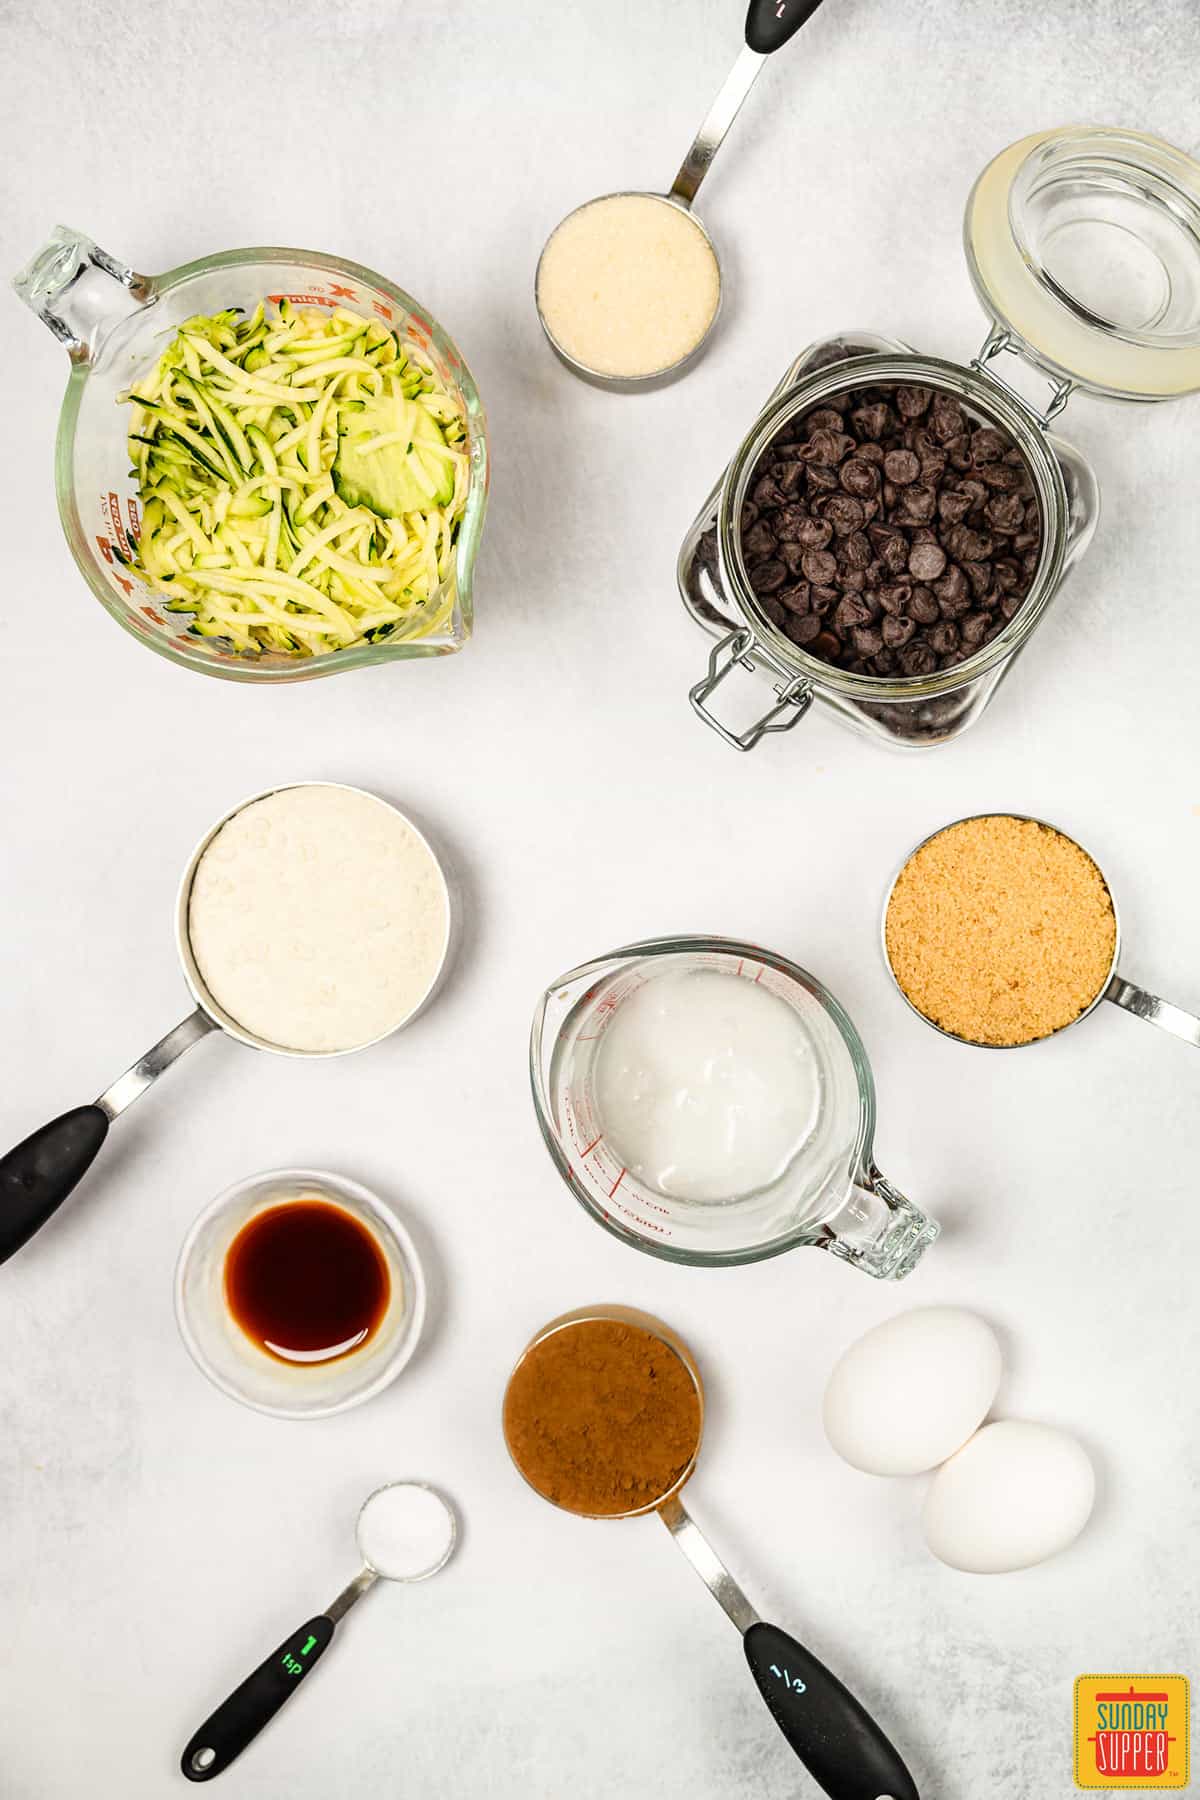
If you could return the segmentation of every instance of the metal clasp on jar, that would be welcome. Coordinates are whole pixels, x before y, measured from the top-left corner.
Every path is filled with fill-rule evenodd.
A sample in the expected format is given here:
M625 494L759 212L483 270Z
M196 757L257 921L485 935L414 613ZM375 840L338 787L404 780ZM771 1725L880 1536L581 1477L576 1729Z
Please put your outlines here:
M734 748L749 752L765 734L791 730L807 713L813 701L812 685L806 676L791 676L764 648L750 628L743 627L732 631L718 641L709 655L707 675L689 690L689 699L696 714ZM727 726L707 707L706 701L738 664L752 672L756 669L752 654L778 678L776 704L739 734Z
M1015 387L1002 376L994 361L1003 353L1014 355L1029 369L1036 367L1023 352L1023 348L1008 330L998 325L992 328L978 356L972 359L971 366L1015 398L1034 418L1043 431L1048 430L1051 423L1065 408L1076 386L1073 381L1065 377L1053 382L1050 403L1041 412Z

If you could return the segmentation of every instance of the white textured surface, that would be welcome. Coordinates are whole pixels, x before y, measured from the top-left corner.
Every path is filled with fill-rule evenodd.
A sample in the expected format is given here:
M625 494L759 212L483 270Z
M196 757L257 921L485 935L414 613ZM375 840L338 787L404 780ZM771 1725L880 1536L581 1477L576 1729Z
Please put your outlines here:
M958 250L962 204L983 161L1026 130L1082 117L1136 124L1195 148L1196 12L1191 0L829 2L764 77L702 197L725 261L730 303L710 356L681 386L633 401L574 384L540 342L530 295L537 249L562 213L594 192L668 179L739 44L740 0L561 8L548 0L179 6L0 2L0 65L6 70L0 268L21 264L60 216L146 269L256 240L309 244L378 265L423 299L463 344L491 411L496 467L474 642L460 657L264 693L191 677L132 645L87 594L55 524L50 457L66 359L34 319L5 302L3 702L3 1128L9 1139L99 1089L185 1009L170 933L174 883L195 837L242 793L306 775L370 785L431 823L461 863L471 919L458 976L413 1031L360 1058L308 1067L210 1040L133 1112L72 1207L0 1276L4 1353L0 1398L0 1785L6 1800L165 1800L185 1738L223 1693L352 1573L355 1508L378 1481L412 1473L444 1485L464 1511L463 1550L433 1583L370 1595L305 1695L222 1782L228 1800L414 1795L426 1800L719 1800L809 1792L746 1679L734 1635L653 1520L605 1528L542 1507L508 1468L498 1423L503 1379L529 1332L556 1311L602 1297L656 1308L692 1341L711 1385L711 1429L691 1502L763 1611L804 1636L894 1728L928 1800L1068 1795L1072 1677L1083 1670L1197 1673L1197 1377L1196 1053L1110 1008L1048 1046L1004 1056L969 1052L929 1033L886 984L875 945L879 897L899 854L938 822L991 806L1043 813L1095 849L1121 897L1129 974L1200 1007L1195 466L1200 400L1146 413L1074 403L1068 430L1096 458L1107 509L1094 547L977 733L938 755L893 759L819 718L741 758L699 727L685 701L707 649L674 597L675 549L700 499L792 353L818 332L865 324L965 357L983 334ZM566 1197L535 1133L524 1072L526 1030L539 987L580 958L636 936L683 928L757 938L813 967L849 1007L876 1065L882 1166L946 1224L944 1241L907 1286L888 1290L810 1253L739 1271L686 1273L637 1256L592 1227ZM236 1409L191 1368L171 1323L170 1271L193 1213L239 1173L297 1161L340 1167L389 1195L418 1231L435 1281L429 1338L394 1389L360 1412L305 1427ZM982 1581L939 1567L921 1545L918 1483L877 1483L839 1464L821 1437L819 1394L835 1355L861 1330L905 1306L943 1301L977 1308L999 1328L1008 1362L1000 1409L1078 1432L1100 1471L1098 1512L1077 1547L1041 1570Z

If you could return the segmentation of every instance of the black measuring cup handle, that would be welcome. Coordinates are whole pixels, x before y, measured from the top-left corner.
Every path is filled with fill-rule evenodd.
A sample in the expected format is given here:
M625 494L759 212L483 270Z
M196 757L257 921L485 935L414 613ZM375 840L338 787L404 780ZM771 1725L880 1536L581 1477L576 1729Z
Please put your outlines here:
M745 29L746 44L753 50L764 55L770 54L784 46L817 9L822 0L750 0Z
M0 1159L0 1265L21 1249L62 1204L90 1166L104 1142L111 1123L191 1046L220 1027L198 1006L103 1093L96 1103L73 1109L34 1132Z
M190 1739L180 1760L181 1773L192 1782L209 1781L227 1769L292 1695L332 1641L336 1622L323 1613L309 1620L283 1642L225 1700Z
M830 1800L920 1800L917 1788L896 1749L861 1704L827 1668L789 1634L761 1620L749 1626L743 1640L748 1664L770 1713L791 1746Z
M0 1159L0 1264L19 1251L65 1200L95 1158L108 1133L109 1117L97 1104L76 1107L31 1134Z

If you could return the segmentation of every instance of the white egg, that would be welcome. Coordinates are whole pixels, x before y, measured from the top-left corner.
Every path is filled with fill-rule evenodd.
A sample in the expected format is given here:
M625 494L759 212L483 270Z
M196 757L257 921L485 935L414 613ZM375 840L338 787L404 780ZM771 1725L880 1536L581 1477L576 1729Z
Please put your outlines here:
M922 1523L928 1547L941 1561L960 1570L981 1574L1013 1571L1035 1565L1065 1549L1080 1534L1092 1511L1095 1486L1093 1466L1081 1445L1069 1434L1048 1425L1008 1420L987 1424L935 1474L926 1496Z
M872 1329L850 1346L832 1370L823 1402L823 1422L830 1444L851 1466L879 1476L923 1473L946 1459L970 1437L993 1404L1001 1374L1001 1351L992 1329L979 1316L955 1307L927 1307L906 1312Z

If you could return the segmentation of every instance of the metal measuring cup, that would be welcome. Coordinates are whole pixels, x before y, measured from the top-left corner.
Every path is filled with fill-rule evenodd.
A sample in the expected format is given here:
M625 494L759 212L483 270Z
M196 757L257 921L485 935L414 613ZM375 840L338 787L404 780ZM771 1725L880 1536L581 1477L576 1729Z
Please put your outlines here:
M885 965L898 992L912 1011L935 1031L957 1042L992 1050L1010 1050L1045 1041L1082 1021L1106 1000L1200 1048L1200 1018L1123 978L1117 967L1122 946L1120 917L1115 895L1097 859L1071 835L1041 819L1011 812L968 815L928 834L907 853L888 886L881 913L880 937ZM1114 943L1108 972L1091 1001L1078 1015L1043 1036L1014 1044L991 1044L968 1038L943 1026L920 1011L903 988L892 965L887 943L887 919L893 891L904 869L925 846L955 826L982 819L1000 817L1035 824L1073 844L1092 863L1104 884L1113 911Z
M181 1757L181 1772L192 1782L209 1781L227 1769L292 1695L332 1641L337 1623L379 1579L410 1584L428 1579L444 1568L455 1550L458 1536L457 1515L444 1496L424 1482L391 1482L373 1491L361 1506L356 1523L356 1539L363 1567L323 1613L310 1619L288 1637L221 1704L190 1739ZM424 1551L416 1562L385 1562L377 1550L370 1551L369 1529L381 1508L392 1506L399 1498L408 1511L414 1506L422 1515L432 1548Z
M602 1304L564 1314L548 1323L527 1345L509 1378L509 1388L528 1357L551 1336L587 1324L612 1321L648 1332L680 1360L693 1386L699 1408L695 1443L689 1460L669 1489L648 1502L623 1512L575 1516L626 1519L655 1513L741 1635L747 1663L765 1704L796 1755L826 1793L840 1800L919 1800L918 1790L897 1751L863 1706L814 1655L783 1629L764 1622L685 1508L680 1493L695 1469L702 1437L705 1402L701 1373L687 1344L661 1320L634 1308ZM522 1467L506 1433L506 1444L517 1471L539 1497L548 1500Z
M562 362L583 380L612 391L637 392L662 386L682 375L695 362L710 339L720 313L723 283L719 253L709 233L692 209L696 193L768 56L785 45L816 10L821 0L750 0L745 29L745 45L703 122L667 194L644 190L622 190L589 200L566 216L551 234L590 205L618 198L647 199L675 207L686 214L704 239L715 264L718 286L717 304L701 338L675 363L642 376L617 376L594 369L573 356L554 335L543 312L540 296L540 277L547 246L543 248L535 278L535 300L539 321L550 345Z
M175 937L185 979L195 1002L195 1009L89 1105L73 1108L30 1135L0 1160L0 1264L13 1255L35 1234L71 1193L100 1150L112 1123L194 1044L218 1030L253 1048L288 1057L325 1058L350 1054L366 1048L413 1021L436 990L444 974L454 933L451 889L435 852L410 818L375 795L337 783L287 783L246 797L216 822L196 844L184 870L176 899ZM235 815L254 803L296 786L342 787L390 808L422 842L439 870L447 921L447 934L439 966L424 996L408 1016L375 1038L332 1051L298 1050L274 1043L251 1032L225 1012L206 986L191 948L188 916L192 881L201 858L214 838Z

